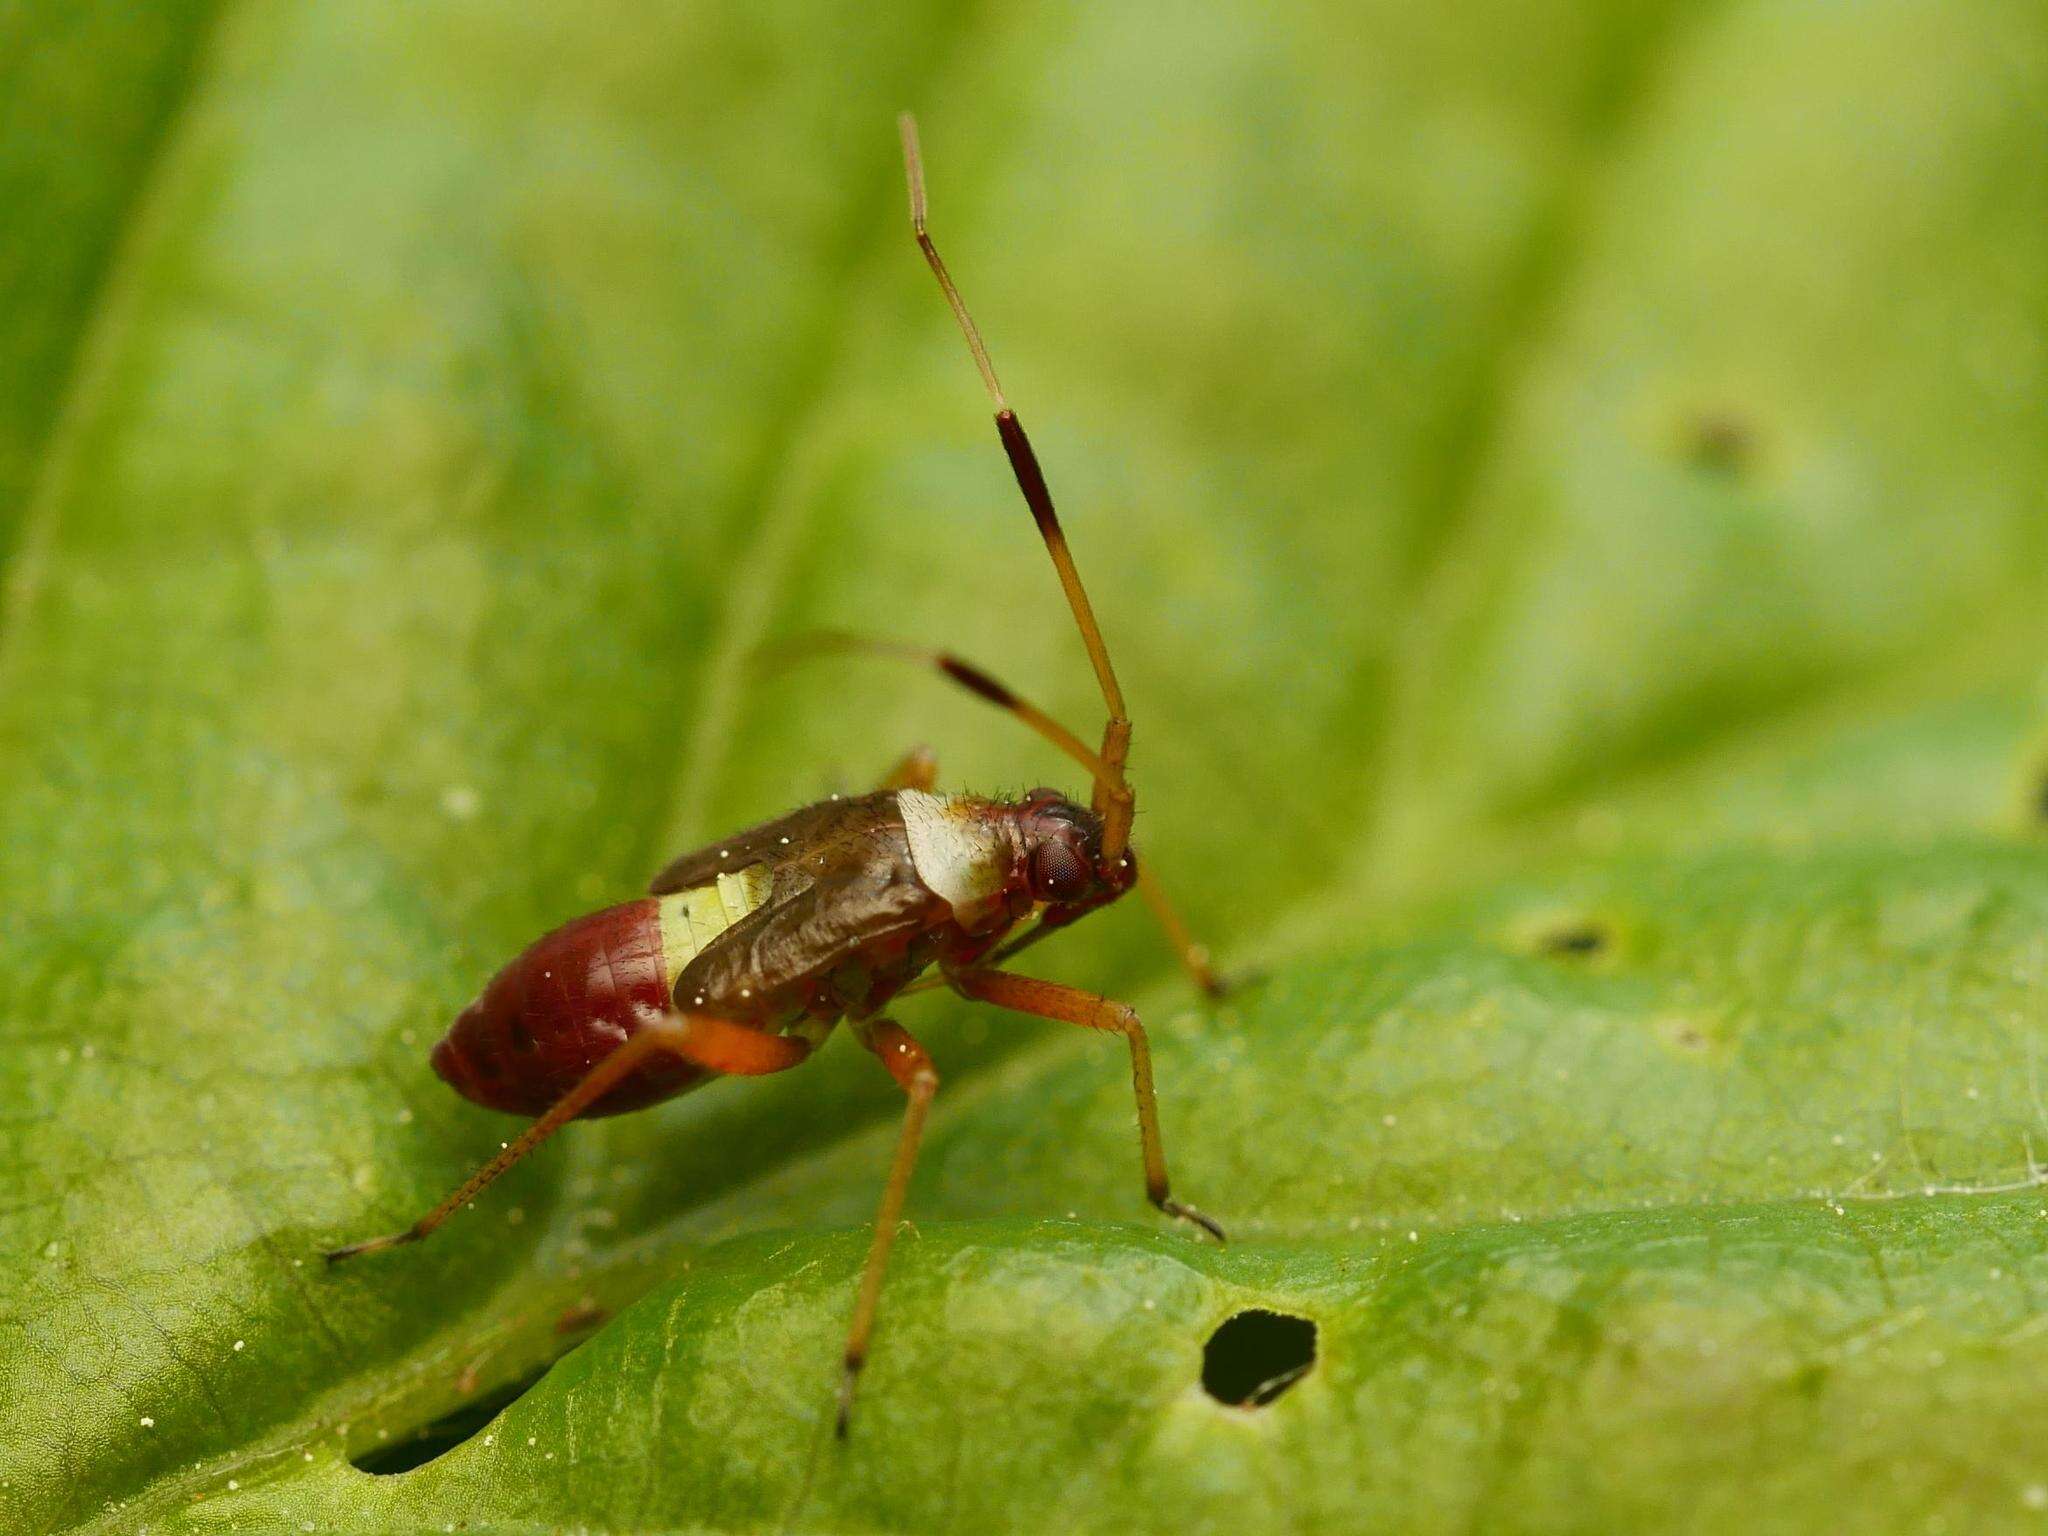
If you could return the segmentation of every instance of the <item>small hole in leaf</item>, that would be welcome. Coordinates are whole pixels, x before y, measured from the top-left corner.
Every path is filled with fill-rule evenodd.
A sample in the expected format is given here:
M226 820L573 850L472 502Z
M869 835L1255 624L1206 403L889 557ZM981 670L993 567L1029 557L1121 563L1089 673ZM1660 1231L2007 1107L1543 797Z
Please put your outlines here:
M1205 1345L1202 1379L1203 1388L1219 1402L1238 1407L1264 1407L1290 1388L1314 1366L1317 1353L1317 1327L1312 1321L1263 1309L1251 1309L1233 1315L1218 1327Z
M466 1404L400 1438L371 1447L351 1459L357 1470L376 1475L392 1475L407 1472L435 1460L472 1439L510 1405L540 1381L549 1367L544 1367L533 1374Z

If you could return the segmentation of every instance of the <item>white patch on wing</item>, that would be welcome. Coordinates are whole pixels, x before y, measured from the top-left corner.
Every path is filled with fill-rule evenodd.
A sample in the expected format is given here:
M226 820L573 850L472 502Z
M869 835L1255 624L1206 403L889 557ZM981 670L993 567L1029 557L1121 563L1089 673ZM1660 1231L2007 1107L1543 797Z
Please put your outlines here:
M906 788L898 793L899 807L905 824L911 856L919 878L932 891L950 903L957 913L978 907L1001 890L1012 859L1006 829L982 815L967 802Z

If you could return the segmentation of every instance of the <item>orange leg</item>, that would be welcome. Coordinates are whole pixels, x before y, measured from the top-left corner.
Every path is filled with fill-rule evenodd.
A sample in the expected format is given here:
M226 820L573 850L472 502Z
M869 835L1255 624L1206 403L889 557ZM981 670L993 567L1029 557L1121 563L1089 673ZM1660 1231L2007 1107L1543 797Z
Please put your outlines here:
M774 1035L702 1014L671 1014L648 1020L549 1109L435 1207L406 1230L349 1245L325 1254L329 1264L423 1239L560 1128L598 1100L656 1052L667 1051L714 1072L731 1075L762 1075L792 1068L807 1058L812 1045L802 1038Z
M1128 1006L1063 984L982 968L949 974L948 982L964 996L1033 1016L1124 1035L1129 1043L1148 1200L1166 1214L1192 1222L1220 1241L1225 1237L1220 1225L1197 1209L1172 1198L1159 1127L1149 1042L1136 1012Z
M936 758L929 747L920 745L909 752L891 770L877 787L881 790L913 789L923 791L930 791L937 781L938 771Z
M838 1402L837 1433L842 1439L847 1435L858 1378L866 1357L888 1258L892 1248L930 1105L938 1087L938 1077L923 1046L892 1020L879 1018L852 1026L863 1045L875 1054L908 1097L896 1150L878 1210L870 1248L864 1265L846 1345Z

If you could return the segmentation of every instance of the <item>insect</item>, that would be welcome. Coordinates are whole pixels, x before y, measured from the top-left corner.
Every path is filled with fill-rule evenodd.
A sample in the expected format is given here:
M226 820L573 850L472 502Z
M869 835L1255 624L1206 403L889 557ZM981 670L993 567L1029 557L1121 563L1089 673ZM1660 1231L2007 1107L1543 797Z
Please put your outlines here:
M930 971L960 995L1029 1015L1123 1035L1130 1050L1146 1195L1159 1210L1223 1239L1217 1223L1172 1195L1158 1123L1149 1041L1137 1014L1122 1002L1001 969L1010 956L1138 888L1199 986L1221 990L1205 956L1128 843L1135 802L1125 767L1132 730L1121 689L1031 444L1001 390L987 350L927 230L926 197L915 121L899 119L915 238L957 321L994 407L999 439L1057 573L1095 670L1108 715L1099 750L981 670L951 655L847 636L819 637L818 644L916 659L1020 721L1089 772L1093 791L1086 807L1049 788L1007 801L934 793L936 762L924 751L911 752L873 793L809 805L677 858L654 879L648 896L577 918L541 938L497 973L431 1052L435 1072L469 1100L534 1120L523 1132L410 1228L328 1252L329 1263L423 1239L570 1120L631 1112L723 1076L766 1075L801 1065L842 1020L896 1080L907 1102L849 1324L838 1393L837 1432L844 1437L875 1321L883 1277L938 1078L924 1047L881 1009Z

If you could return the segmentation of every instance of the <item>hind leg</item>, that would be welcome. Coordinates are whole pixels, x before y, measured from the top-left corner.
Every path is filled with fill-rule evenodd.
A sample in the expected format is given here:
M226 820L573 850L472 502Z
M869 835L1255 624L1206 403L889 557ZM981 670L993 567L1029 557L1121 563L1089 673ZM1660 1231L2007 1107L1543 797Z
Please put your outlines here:
M718 1074L751 1076L779 1072L800 1064L810 1053L813 1045L803 1038L774 1035L699 1013L671 1013L647 1021L542 1115L411 1227L327 1252L329 1264L424 1239L483 1190L658 1052L670 1052Z

